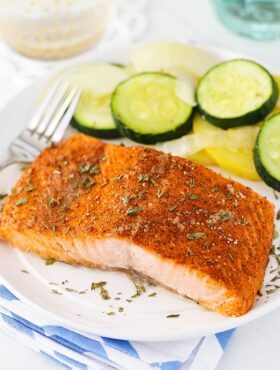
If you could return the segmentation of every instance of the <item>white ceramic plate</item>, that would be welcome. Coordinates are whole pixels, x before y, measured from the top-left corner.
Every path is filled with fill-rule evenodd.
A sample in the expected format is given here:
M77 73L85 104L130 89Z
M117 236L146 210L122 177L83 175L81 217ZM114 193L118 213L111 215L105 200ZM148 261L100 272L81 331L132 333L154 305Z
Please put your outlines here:
M278 265L273 256L267 268L262 297L257 299L252 310L244 316L237 318L229 318L210 311L193 302L171 293L161 288L146 285L147 292L129 302L130 298L135 292L135 288L132 282L125 274L116 272L107 272L81 267L75 267L60 263L46 266L44 261L32 254L26 254L1 243L0 273L6 284L21 300L27 302L29 306L48 317L73 328L94 334L115 338L144 341L159 341L172 340L211 334L242 325L267 313L280 306L280 290L272 294L264 293L272 287L264 288L279 271L270 272ZM9 142L18 134L27 123L33 112L39 94L46 82L46 78L31 85L14 98L0 113L0 160L4 159ZM277 211L280 207L280 202L276 198L274 193L263 182L253 182L235 178L241 182L249 186L261 194L268 197L276 206ZM97 55L97 60L117 62L126 62L130 49L119 49ZM0 192L16 181L16 170L11 168L4 173L0 173ZM97 291L90 291L91 282L106 281L111 300L102 300ZM234 57L230 52L214 51L219 59ZM68 290L86 291L84 295ZM167 318L167 315L181 315L176 318ZM63 294L53 293L53 289ZM148 296L156 291L156 296ZM107 315L112 311L116 315ZM26 270L28 274L21 271ZM59 285L52 285L51 282Z

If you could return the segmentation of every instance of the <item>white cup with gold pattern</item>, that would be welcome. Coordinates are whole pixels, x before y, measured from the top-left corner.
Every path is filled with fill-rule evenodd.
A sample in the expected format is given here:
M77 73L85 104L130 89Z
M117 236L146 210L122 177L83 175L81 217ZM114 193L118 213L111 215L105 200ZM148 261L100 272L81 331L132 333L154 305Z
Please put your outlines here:
M109 3L105 0L0 0L0 29L3 38L9 46L20 53L34 58L45 59L55 59L67 57L82 52L101 39L106 30L110 16L110 8Z

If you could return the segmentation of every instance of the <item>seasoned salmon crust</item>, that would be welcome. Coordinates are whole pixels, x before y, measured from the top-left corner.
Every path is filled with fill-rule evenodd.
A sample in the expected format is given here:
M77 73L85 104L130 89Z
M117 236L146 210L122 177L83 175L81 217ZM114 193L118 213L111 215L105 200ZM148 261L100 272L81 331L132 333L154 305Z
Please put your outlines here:
M274 207L270 202L247 187L224 177L201 165L142 146L126 147L104 143L88 136L77 134L51 148L45 149L23 174L6 200L0 216L0 234L11 246L36 253L45 258L51 258L73 264L112 269L132 270L182 295L190 298L210 309L226 315L237 316L244 314L252 307L256 294L262 283L272 241Z

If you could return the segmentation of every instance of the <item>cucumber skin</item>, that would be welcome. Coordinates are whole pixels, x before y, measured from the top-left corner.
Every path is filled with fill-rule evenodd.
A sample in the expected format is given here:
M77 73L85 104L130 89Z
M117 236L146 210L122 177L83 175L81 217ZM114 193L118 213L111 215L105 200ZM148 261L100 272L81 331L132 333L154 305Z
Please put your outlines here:
M280 191L280 181L276 180L266 169L262 163L260 154L259 141L261 130L260 130L258 134L253 154L255 167L256 167L257 172L263 181L269 186L274 189L278 191Z
M199 102L197 108L200 113L207 121L220 128L224 129L233 128L246 125L251 125L256 123L262 120L272 111L276 104L278 99L279 93L277 84L272 76L264 67L260 66L265 72L269 74L272 84L272 93L269 99L260 107L256 110L252 112L248 112L248 113L242 116L233 118L218 118L209 114L200 107ZM197 87L196 94L196 100L198 103L198 98L197 93L198 89ZM206 74L212 70L210 69ZM216 66L212 67L215 68Z
M103 139L110 139L121 138L122 136L118 130L119 129L100 130L92 129L88 127L83 126L76 121L74 117L73 117L71 121L71 125L80 132L81 132L87 135Z
M126 66L126 65L119 63L110 63L110 65L124 69Z
M112 106L112 102L115 94L118 87L127 80L121 82L116 88L112 95L111 102L111 110L114 121L121 135L141 144L153 145L159 142L163 142L179 138L188 133L192 127L193 120L195 115L195 110L193 107L191 113L187 120L179 126L174 130L160 134L144 134L138 133L130 129L125 125L122 122L121 118L115 114ZM142 72L135 74L138 75L153 74L164 75L169 77L176 78L174 76L168 73L155 71L153 72ZM134 76L130 76L130 78Z
M130 129L122 123L121 118L116 115L112 112L114 120L119 131L122 135L136 142L150 145L179 138L188 133L192 126L193 120L195 113L195 109L192 109L192 112L188 119L174 130L170 131L160 134L144 134L138 133Z

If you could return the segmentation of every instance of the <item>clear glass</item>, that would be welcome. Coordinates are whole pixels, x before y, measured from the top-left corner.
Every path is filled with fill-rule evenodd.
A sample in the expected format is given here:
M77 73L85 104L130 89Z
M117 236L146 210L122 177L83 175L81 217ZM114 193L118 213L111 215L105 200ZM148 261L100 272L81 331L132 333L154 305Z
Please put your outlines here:
M3 38L9 46L20 53L30 57L42 59L55 59L67 57L79 53L88 48L99 40L103 35L107 27L109 19L110 9L106 0L0 0L0 30Z
M223 24L233 31L248 37L260 40L271 40L280 38L280 0L216 0L216 7L219 18Z

